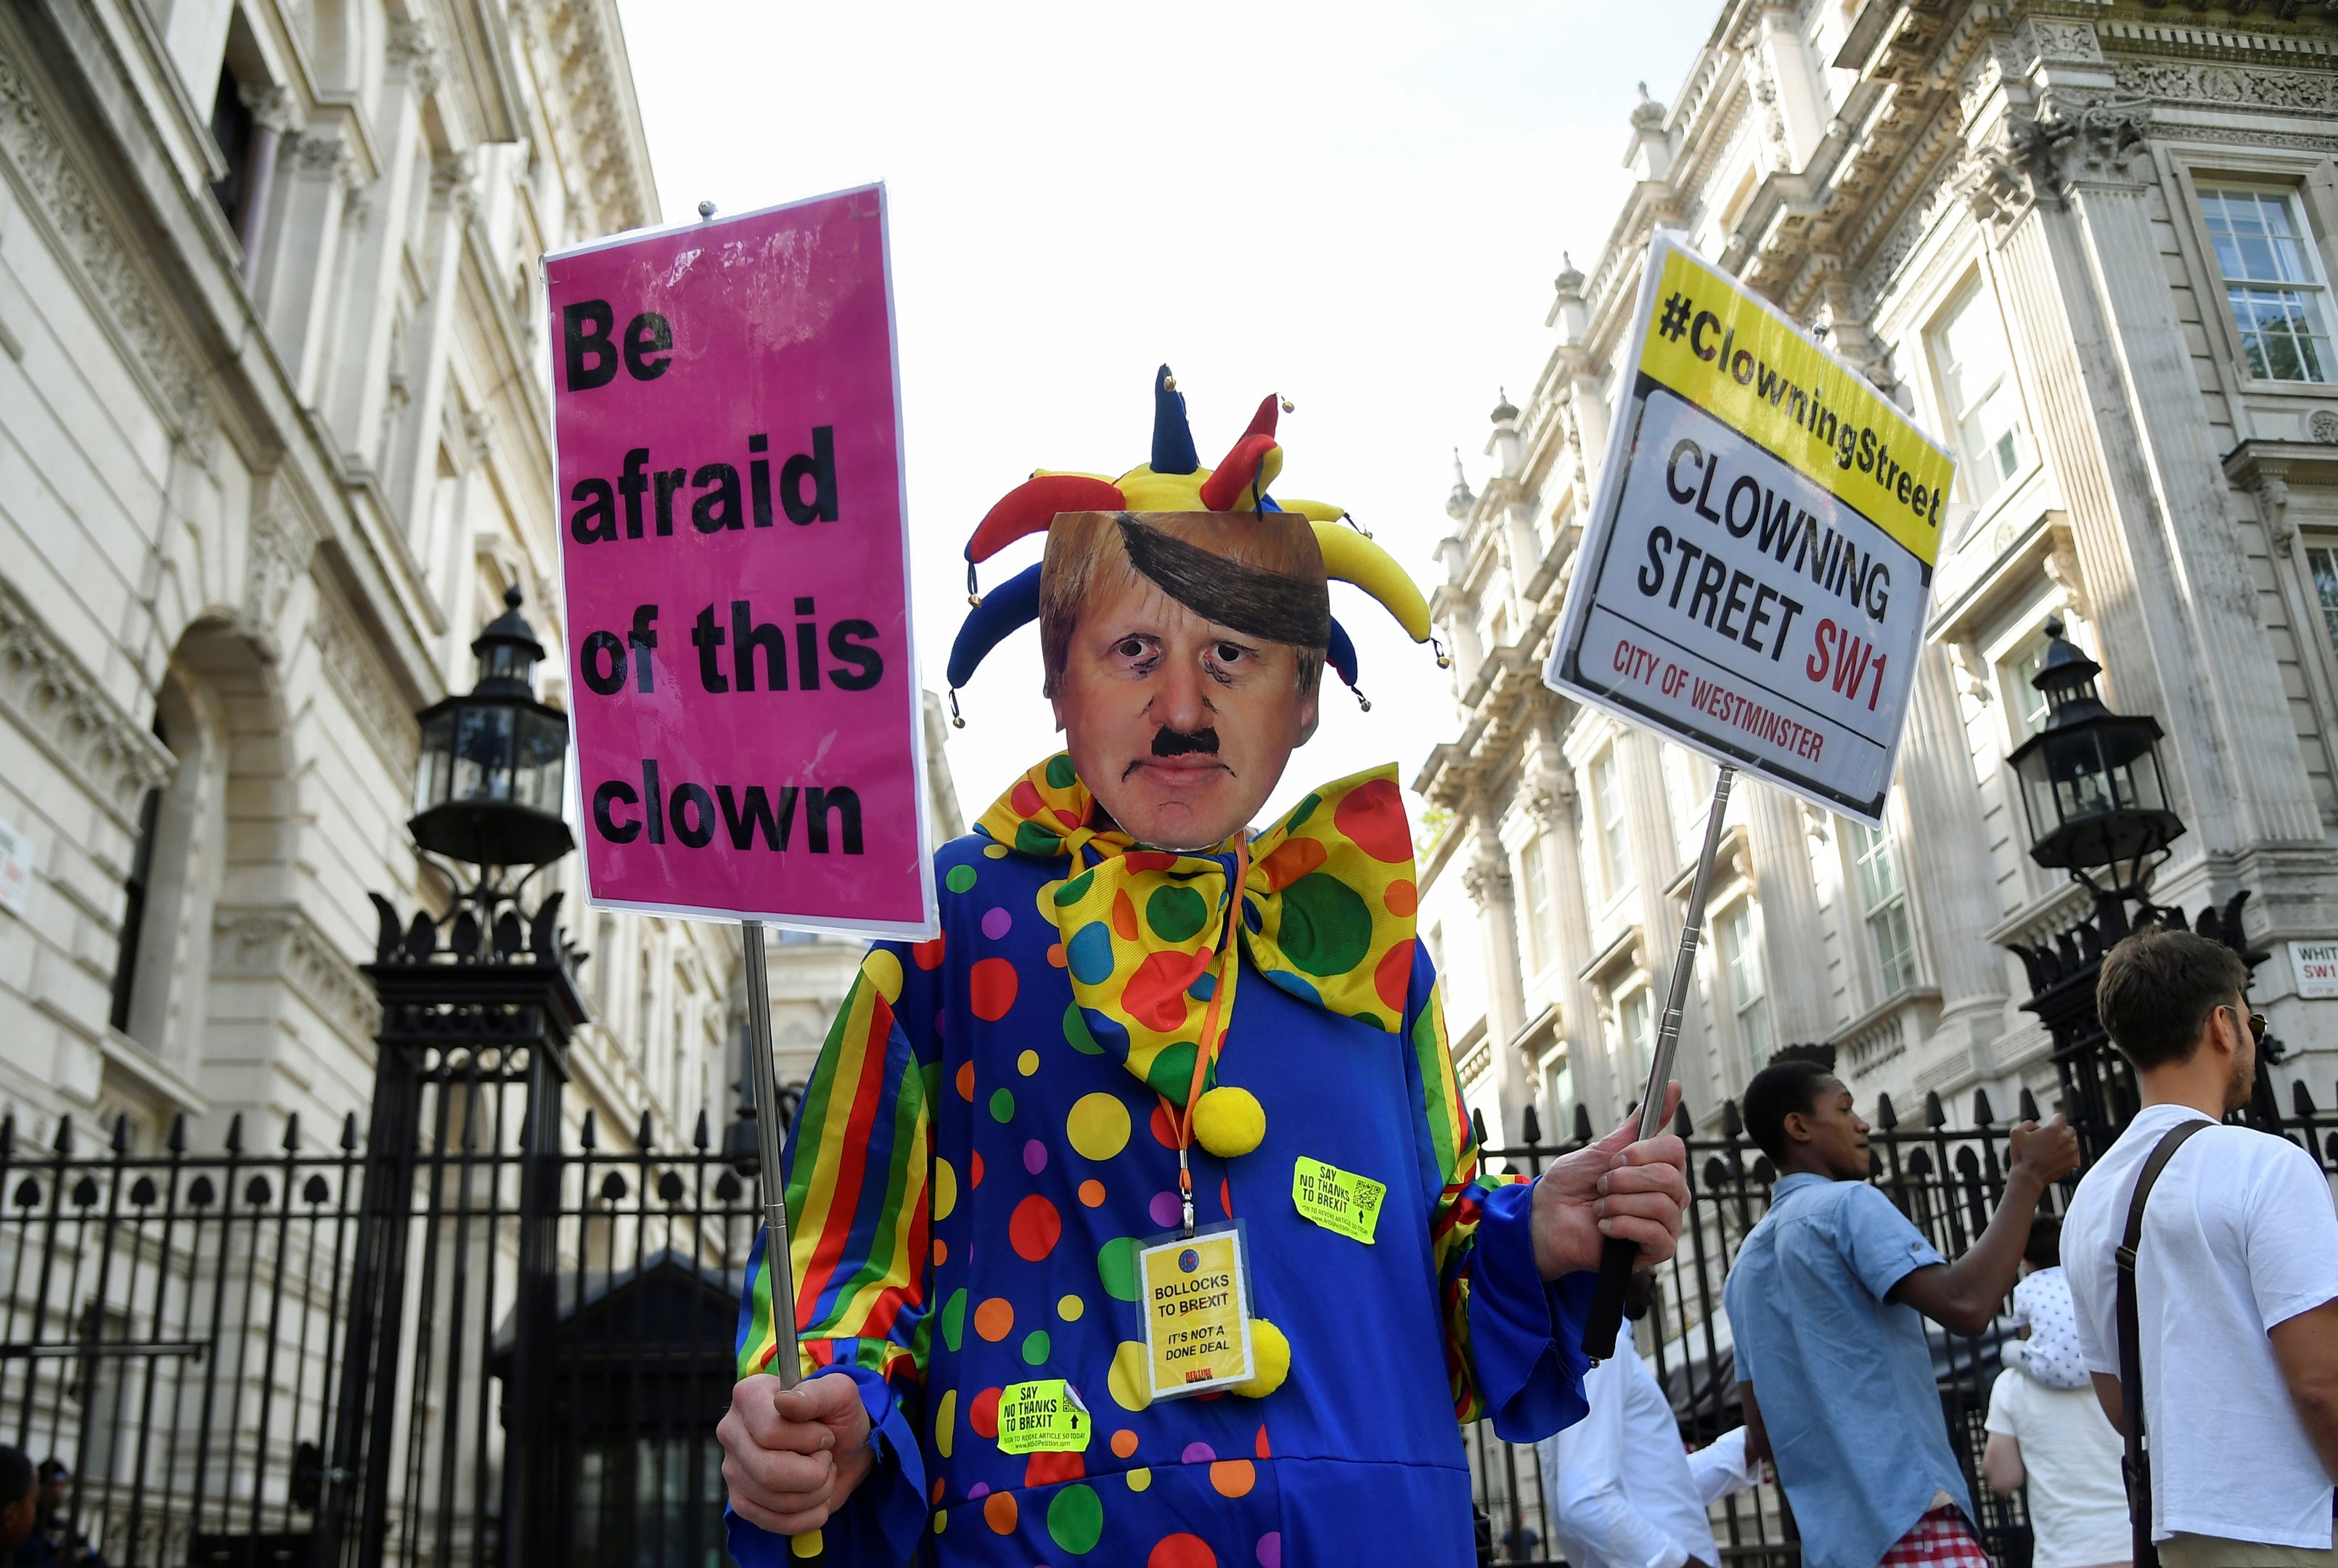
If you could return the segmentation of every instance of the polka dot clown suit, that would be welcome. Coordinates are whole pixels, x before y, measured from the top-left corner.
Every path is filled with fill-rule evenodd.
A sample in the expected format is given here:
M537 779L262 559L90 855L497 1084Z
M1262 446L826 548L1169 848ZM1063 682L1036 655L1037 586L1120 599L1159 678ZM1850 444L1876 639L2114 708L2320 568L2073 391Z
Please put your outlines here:
M875 1466L823 1528L828 1561L840 1563L1121 1564L1154 1568L1297 1568L1474 1563L1470 1482L1459 1423L1489 1415L1503 1438L1534 1440L1582 1417L1580 1335L1595 1277L1545 1283L1534 1260L1529 1184L1480 1175L1429 959L1417 937L1411 834L1391 767L1323 785L1265 831L1190 853L1138 846L1099 810L1067 754L1034 767L937 860L942 931L932 942L872 946L830 1031L790 1133L786 1185L802 1371L852 1376L870 1417ZM1136 1251L1181 1226L1178 1121L1192 1102L1191 1193L1198 1224L1241 1220L1247 1237L1254 1371L1236 1388L1174 1400L1150 1399ZM998 1442L1002 1392L1035 1379L1063 1379L1093 1418L1083 1451L1007 1454ZM1369 1240L1314 1222L1293 1198L1300 1162L1320 1161L1387 1188ZM768 1257L756 1242L736 1346L742 1376L766 1369L774 1352ZM747 1568L787 1563L788 1543L733 1516L729 1547Z

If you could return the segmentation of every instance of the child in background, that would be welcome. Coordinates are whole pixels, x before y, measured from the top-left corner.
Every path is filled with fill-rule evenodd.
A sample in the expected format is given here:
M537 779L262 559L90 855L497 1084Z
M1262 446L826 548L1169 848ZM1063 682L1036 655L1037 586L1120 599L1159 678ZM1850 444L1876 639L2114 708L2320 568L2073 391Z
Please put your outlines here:
M2075 1309L2059 1260L2059 1222L2043 1215L2035 1223L2023 1257L2024 1277L2013 1291L2014 1315L2021 1339L2005 1346L2005 1366L1992 1390L1985 1427L1989 1435L1983 1458L1983 1474L1992 1491L2007 1495L2028 1484L2028 1508L2035 1539L2033 1568L2088 1568L2128 1563L2131 1553L2128 1515L2120 1471L2121 1440L2097 1405L2078 1341Z

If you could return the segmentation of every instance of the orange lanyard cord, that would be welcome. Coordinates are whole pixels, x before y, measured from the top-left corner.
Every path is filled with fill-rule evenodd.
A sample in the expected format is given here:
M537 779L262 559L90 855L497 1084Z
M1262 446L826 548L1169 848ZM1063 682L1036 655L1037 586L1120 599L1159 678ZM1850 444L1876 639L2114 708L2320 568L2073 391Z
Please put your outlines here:
M1219 956L1224 971L1211 993L1196 1049L1193 1071L1182 1114L1164 1095L1161 1096L1177 1138L1184 1237L1191 1238L1194 1232L1194 1204L1188 1153L1193 1137L1194 1114L1206 1074L1214 1057L1213 1046L1222 1049L1223 1028L1230 1028L1230 1013L1220 1025L1224 1002L1232 990L1239 957L1234 952L1249 865L1248 842L1246 838L1238 840L1226 922Z

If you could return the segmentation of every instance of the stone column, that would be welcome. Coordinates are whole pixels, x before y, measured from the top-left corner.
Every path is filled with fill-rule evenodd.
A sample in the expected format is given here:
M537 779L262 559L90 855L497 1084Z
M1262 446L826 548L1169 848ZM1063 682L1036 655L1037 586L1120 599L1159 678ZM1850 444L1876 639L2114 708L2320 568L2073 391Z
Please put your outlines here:
M1741 776L1732 799L1743 798L1761 918L1763 969L1774 1044L1822 1041L1830 1039L1834 1022L1823 962L1824 931L1819 911L1803 806L1783 791Z
M341 271L345 206L351 193L353 167L349 144L339 132L313 129L290 135L280 150L280 172L271 192L250 288L255 305L302 401L314 403L321 390L335 281Z
M1558 701L1552 697L1528 747L1526 804L1539 828L1553 910L1556 986L1563 1001L1557 1032L1565 1041L1578 1103L1603 1103L1606 1088L1593 994L1578 977L1593 957L1578 822L1581 800L1558 744ZM1571 1135L1571 1128L1556 1120L1560 1109L1553 1106L1545 1125L1546 1137L1560 1140Z
M2027 104L2009 104L1974 155L1967 199L1994 228L2018 351L2036 384L2039 441L2067 500L2090 616L2099 626L2110 698L2123 712L2151 712L2163 722L2178 806L2205 853L2229 854L2264 839L2322 842L2320 822L2268 640L2260 622L2181 324L2176 319L2148 212L2148 106L2049 83Z
M241 94L254 118L254 134L249 154L247 182L234 225L242 253L239 274L248 291L256 281L285 131L293 129L298 114L287 91L276 86L258 94Z
M2130 493L2127 542L2142 601L2174 612L2148 616L2168 710L2162 715L2176 746L2189 752L2187 775L2232 803L2230 825L2203 840L2210 850L2237 850L2265 840L2323 842L2323 833L2278 666L2260 616L2258 600L2181 322L2177 319L2142 186L2124 180L2076 180L2069 198L2095 287L2101 299L2134 420L2112 428L2121 474ZM2124 132L2084 128L2078 136L2107 146ZM2132 154L2139 173L2149 169L2148 154L2138 145Z
M435 162L431 187L429 280L421 310L409 329L410 378L417 383L412 407L386 459L385 482L393 511L410 538L419 542L425 525L437 470L437 447L458 292L457 285L467 225L476 208L470 158L452 153ZM427 579L429 564L421 563Z
M393 24L386 57L380 178L364 223L349 280L330 387L322 390L328 419L343 450L371 465L382 460L381 414L389 394L391 340L402 294L398 273L411 202L427 199L427 188L416 190L416 166L423 135L421 103L437 85L437 54L427 24L414 20Z
M1941 995L1940 1033L1957 1033L1976 1050L1976 1067L1985 1074L1992 1066L1979 1053L2004 1028L2008 985L2006 955L1981 940L1999 916L1988 843L1972 774L1971 755L1946 653L1935 646L1921 649L1899 769L1912 830L1907 846L1911 867L1910 896L1918 916L1919 941L1926 943Z
M1493 1130L1498 1141L1516 1141L1523 1137L1523 1109L1532 1097L1515 1044L1523 1025L1523 984L1518 952L1513 885L1493 810L1481 802L1471 814L1472 857L1463 874L1464 887L1478 912L1487 997L1487 1033L1494 1064L1501 1127Z
M1761 62L1763 84L1771 90L1763 102L1772 122L1771 133L1778 150L1779 166L1793 172L1802 170L1823 136L1826 121L1812 57L1797 26L1796 6L1770 3L1763 7L1755 51Z

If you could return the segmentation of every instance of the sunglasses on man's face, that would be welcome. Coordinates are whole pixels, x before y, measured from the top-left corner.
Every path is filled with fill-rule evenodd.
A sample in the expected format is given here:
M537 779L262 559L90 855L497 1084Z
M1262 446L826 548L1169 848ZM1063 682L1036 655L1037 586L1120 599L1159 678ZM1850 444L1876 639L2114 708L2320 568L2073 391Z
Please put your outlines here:
M2247 1027L2254 1041L2262 1045L2268 1031L2269 1021L2263 1013L2251 1011L2245 1014ZM2239 1007L2227 1006L2225 1011L2231 1011L2237 1020L2245 1016Z

